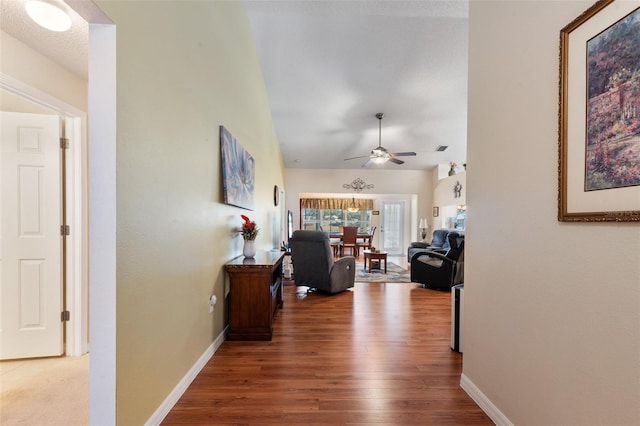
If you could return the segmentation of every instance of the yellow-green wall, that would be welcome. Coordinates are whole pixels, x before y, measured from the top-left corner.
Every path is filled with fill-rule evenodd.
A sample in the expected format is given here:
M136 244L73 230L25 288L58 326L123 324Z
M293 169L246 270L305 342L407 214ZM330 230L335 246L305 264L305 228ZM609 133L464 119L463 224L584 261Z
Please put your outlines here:
M279 208L273 206L273 185L283 186L283 165L279 146L272 124L265 87L242 2L201 1L197 2L99 1L98 5L116 24L117 46L117 419L119 425L140 425L147 420L226 326L224 263L242 252L242 239L232 233L241 223L240 214L247 214L263 228L257 242L260 249L272 249L273 221L279 219ZM223 204L219 142L219 125L225 125L256 161L255 211L248 211ZM208 298L214 293L219 301L214 314L209 313Z

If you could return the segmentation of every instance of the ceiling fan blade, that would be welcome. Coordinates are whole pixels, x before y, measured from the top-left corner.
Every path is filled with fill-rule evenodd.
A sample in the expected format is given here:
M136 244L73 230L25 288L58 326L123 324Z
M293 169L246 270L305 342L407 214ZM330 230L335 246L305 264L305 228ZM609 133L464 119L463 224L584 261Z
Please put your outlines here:
M373 164L373 163L370 158L369 160L368 160L364 163L362 164L364 165L360 166L366 168Z
M366 156L360 156L348 158L344 159L344 161L347 161L357 159L367 158L371 157L368 155L364 155Z
M404 161L397 159L393 157L392 157L388 159L390 160L388 161L390 161L396 164L404 164Z
M391 155L395 157L400 156L416 156L416 153L414 152L402 152L398 153L392 153Z

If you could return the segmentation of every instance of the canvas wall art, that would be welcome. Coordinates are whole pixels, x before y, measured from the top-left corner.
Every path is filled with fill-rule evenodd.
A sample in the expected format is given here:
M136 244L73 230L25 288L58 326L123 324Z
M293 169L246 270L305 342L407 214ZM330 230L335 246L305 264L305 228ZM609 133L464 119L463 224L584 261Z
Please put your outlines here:
M223 182L224 203L253 211L254 203L255 165L254 159L242 146L224 126L220 126L220 140Z

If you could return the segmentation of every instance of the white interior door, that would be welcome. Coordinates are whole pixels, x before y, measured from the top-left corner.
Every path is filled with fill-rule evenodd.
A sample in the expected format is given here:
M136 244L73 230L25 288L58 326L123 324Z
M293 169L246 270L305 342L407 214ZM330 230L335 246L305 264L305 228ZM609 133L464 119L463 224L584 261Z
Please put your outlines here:
M11 359L61 355L63 351L63 325L61 321L62 301L61 237L60 232L61 216L60 136L60 120L58 116L34 114L0 112L1 124L0 174L2 181L0 200L0 304L2 311L0 318L0 359Z
M381 201L380 236L381 249L391 254L401 254L403 251L404 220L405 212L405 201Z

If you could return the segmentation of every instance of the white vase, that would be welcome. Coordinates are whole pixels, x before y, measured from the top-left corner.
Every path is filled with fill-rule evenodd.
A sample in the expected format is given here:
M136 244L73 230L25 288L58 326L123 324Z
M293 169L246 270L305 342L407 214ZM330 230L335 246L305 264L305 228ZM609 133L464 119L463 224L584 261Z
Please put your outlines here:
M254 240L244 240L243 253L244 257L250 259L254 258L256 253L255 242Z

